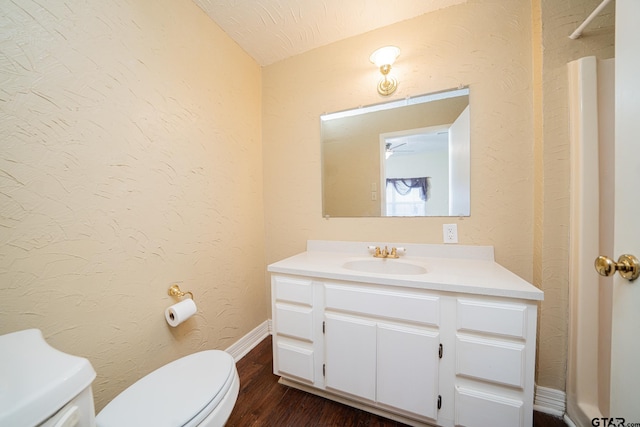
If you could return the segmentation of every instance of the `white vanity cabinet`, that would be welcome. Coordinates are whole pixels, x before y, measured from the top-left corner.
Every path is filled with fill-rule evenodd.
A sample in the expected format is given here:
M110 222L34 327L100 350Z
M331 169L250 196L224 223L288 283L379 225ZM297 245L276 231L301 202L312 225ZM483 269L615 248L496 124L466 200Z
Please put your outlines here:
M494 262L492 249L489 256L472 256L462 262L460 258L402 259L425 267L427 274L360 274L344 268L354 257L327 252L307 252L271 265L274 371L282 383L412 425L532 427L537 308L542 292ZM439 255L443 249L439 247L432 251Z
M439 297L407 289L400 290L387 287L333 282L324 282L324 323L325 385L327 389L363 398L380 406L433 420L437 419L439 358Z

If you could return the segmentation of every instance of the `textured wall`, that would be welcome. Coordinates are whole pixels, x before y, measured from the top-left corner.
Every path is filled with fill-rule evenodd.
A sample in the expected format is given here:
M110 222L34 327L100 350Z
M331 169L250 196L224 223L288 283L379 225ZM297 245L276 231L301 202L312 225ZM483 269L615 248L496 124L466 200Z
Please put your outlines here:
M586 28L581 39L573 40L567 38L599 4L602 0L573 0L560 2L553 0L539 0L542 24L538 40L542 55L537 68L541 84L535 86L536 114L540 117L536 121L536 166L535 170L536 194L536 214L535 218L536 252L534 259L535 276L534 283L545 292L545 300L541 304L539 326L537 382L541 385L561 390L565 389L566 366L567 362L569 247L569 198L570 168L568 94L567 90L568 62L586 56L593 55L602 58L614 57L614 1Z
M265 167L265 214L269 262L304 250L306 239L334 239L442 243L442 223L458 223L460 243L495 245L497 260L527 280L532 280L533 196L533 156L531 5L529 0L505 1L472 1L437 11L293 57L263 69L263 136ZM321 193L320 114L388 100L376 94L376 85L381 74L367 59L371 52L387 43L401 47L401 53L392 71L399 79L399 89L390 98L394 99L470 85L471 131L471 216L467 218L322 218Z
M288 57L346 38L458 3L467 0L402 0L400 8L397 2L382 0L274 0L227 1L211 0L193 0L198 4L261 65L268 65Z
M262 189L260 67L189 0L46 1L0 2L0 227L0 334L33 327L42 329L49 343L64 351L89 358L99 376L93 386L98 409L133 381L176 357L203 349L226 348L267 318L264 284L264 249ZM173 281L194 292L199 314L174 330L164 322L164 309L175 301L166 291Z
M601 1L597 0L515 0L471 0L465 4L458 5L327 46L264 68L263 77L263 136L265 163L265 210L268 263L303 250L306 239L331 239L441 243L443 223L457 222L461 244L486 244L495 246L497 261L545 291L545 300L540 307L537 383L563 391L565 387L568 309L568 116L566 102L566 63L586 55L613 56L613 20L612 6L589 27L583 39L572 41L567 37ZM469 218L354 219L321 219L319 128L319 114L382 101L375 91L378 72L368 61L368 55L379 46L393 43L403 50L393 69L401 84L393 99L467 85L471 88L471 214Z
M540 318L538 384L564 390L567 308L568 136L565 88L566 62L585 55L612 56L613 50L612 12L600 16L583 39L571 42L566 37L600 0L486 0L455 6L319 49L265 68L261 103L261 69L188 0L0 2L0 272L0 334L30 327L41 328L50 343L63 350L89 358L99 374L94 386L98 409L131 382L171 359L203 348L225 348L267 318L264 264L303 250L308 238L421 242L441 242L441 223L457 221L461 244L494 244L498 261L546 291ZM394 71L401 83L395 98L465 85L471 85L472 131L472 217L463 219L419 218L321 219L319 114L381 101L374 88L380 75L367 59L375 48L392 42L403 49ZM194 292L200 312L179 328L169 329L163 319L163 309L173 301L165 292L173 281ZM263 203L261 137L264 141L265 195Z

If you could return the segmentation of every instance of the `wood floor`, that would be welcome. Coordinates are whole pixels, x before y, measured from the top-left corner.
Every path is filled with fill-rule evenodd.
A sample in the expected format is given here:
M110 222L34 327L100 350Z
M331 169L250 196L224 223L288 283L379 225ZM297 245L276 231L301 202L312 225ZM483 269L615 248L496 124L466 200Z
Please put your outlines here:
M272 367L271 337L269 336L237 363L241 386L236 405L227 423L227 427L272 426L283 427L318 427L333 426L348 427L353 426L404 427L405 424L388 419L279 384L277 376L273 374ZM565 423L560 419L534 411L534 427L565 427Z

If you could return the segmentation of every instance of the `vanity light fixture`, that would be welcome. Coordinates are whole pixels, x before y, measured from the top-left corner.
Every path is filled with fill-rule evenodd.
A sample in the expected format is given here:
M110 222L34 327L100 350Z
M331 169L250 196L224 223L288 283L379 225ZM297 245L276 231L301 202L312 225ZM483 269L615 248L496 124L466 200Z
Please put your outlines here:
M379 82L377 88L379 94L385 96L391 95L396 90L398 82L395 77L389 75L391 67L399 55L400 53L400 48L393 46L385 46L374 51L368 59L378 67L383 77Z

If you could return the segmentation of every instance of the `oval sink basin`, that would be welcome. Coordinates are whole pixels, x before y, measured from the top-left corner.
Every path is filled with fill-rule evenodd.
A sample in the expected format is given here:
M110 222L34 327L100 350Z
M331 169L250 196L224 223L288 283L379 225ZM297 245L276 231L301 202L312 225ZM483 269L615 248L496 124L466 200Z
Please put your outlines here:
M355 260L349 261L343 264L343 268L351 270L369 273L393 274L400 275L412 275L425 274L428 270L421 265L399 261L395 259L366 259L364 260Z

